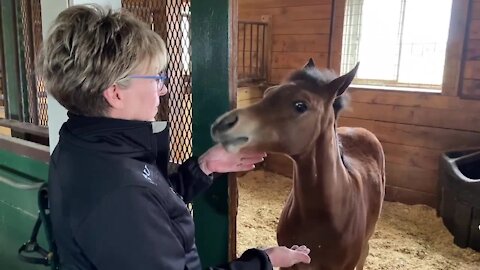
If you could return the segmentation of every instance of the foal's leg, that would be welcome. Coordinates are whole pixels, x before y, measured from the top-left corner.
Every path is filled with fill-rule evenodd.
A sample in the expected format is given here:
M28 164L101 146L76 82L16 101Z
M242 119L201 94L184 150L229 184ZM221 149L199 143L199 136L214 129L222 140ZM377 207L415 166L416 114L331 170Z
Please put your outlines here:
M362 252L359 260L356 267L355 266L355 270L362 270L364 266L366 259L369 253L369 245L368 241L366 241L362 249Z

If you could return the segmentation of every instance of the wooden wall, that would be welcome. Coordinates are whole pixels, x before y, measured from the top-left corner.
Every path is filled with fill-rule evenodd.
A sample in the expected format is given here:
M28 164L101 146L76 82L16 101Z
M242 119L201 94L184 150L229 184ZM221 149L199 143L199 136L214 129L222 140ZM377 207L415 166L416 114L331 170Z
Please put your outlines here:
M386 156L387 184L387 200L398 201L413 204L420 203L435 206L439 171L439 161L441 153L448 150L469 147L480 147L480 101L475 99L480 98L480 0L454 0L446 60L442 94L353 88L349 90L352 97L352 111L345 112L340 119L340 126L357 126L364 127L375 133L382 143ZM330 17L331 1L300 0L296 1L280 0L257 0L239 0L239 16L255 16L268 12L273 14L274 45L272 49L277 58L273 57L272 72L277 80L303 63L305 59L313 55L321 66L329 66L338 72L340 61L344 0L333 1L334 11ZM289 160L275 156L267 160L267 168L289 175L292 168ZM302 13L296 10L304 10L304 19ZM315 6L317 11L311 12ZM275 30L278 26L283 30ZM315 28L308 27L317 24Z
M262 16L270 18L271 36L271 55L270 82L277 83L290 72L304 65L311 56L320 66L326 66L328 62L331 19L332 9L331 0L238 0L239 10L239 20L262 21Z
M469 98L480 99L480 0L473 0L471 4L470 13L469 35L466 40L466 52L463 57L463 62L466 64L462 78L460 93L462 97Z

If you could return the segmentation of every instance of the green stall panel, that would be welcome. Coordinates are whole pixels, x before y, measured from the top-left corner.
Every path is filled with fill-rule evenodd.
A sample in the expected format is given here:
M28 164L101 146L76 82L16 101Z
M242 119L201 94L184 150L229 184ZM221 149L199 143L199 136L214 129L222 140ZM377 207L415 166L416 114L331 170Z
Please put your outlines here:
M230 0L203 0L201 1L192 1L191 12L192 58L193 131L193 154L198 156L213 145L210 136L210 126L217 117L229 109L229 37L229 16ZM209 266L217 265L228 260L228 253L229 226L228 217L228 182L226 176L217 180L204 196L194 201L194 216L196 227L196 241L204 269Z
M18 258L17 253L19 247L29 239L38 214L37 195L39 186L47 179L48 164L22 156L20 156L0 149L0 269L11 270L42 270L50 269L48 267L29 264L22 261ZM39 238L40 243L42 247L48 248L42 226Z

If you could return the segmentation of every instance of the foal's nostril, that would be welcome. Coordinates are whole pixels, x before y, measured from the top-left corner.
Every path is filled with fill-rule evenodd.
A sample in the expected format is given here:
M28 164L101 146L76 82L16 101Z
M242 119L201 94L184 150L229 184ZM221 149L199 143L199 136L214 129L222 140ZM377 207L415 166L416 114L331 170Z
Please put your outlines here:
M235 114L231 114L227 116L218 123L216 127L217 131L222 132L226 131L230 129L235 126L235 125L238 121L238 116Z

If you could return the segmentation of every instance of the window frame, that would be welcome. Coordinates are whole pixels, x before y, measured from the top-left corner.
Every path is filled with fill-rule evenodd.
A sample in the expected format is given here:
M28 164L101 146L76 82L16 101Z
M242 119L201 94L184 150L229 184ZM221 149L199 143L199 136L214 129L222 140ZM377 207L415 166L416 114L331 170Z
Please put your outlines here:
M396 86L380 86L364 84L359 84L353 83L351 87L362 89L385 91L389 91L393 90L405 92L422 92L434 94L439 94L447 96L457 96L460 90L462 67L462 61L463 57L465 40L468 36L467 32L468 26L469 8L471 4L472 0L452 0L451 16L448 33L448 37L446 47L445 61L442 84L440 89L430 89L424 85L418 86L408 84L408 87ZM330 43L331 47L331 51L329 67L337 72L341 71L341 63L343 39L343 27L346 8L346 0L333 1L332 12L332 31Z

